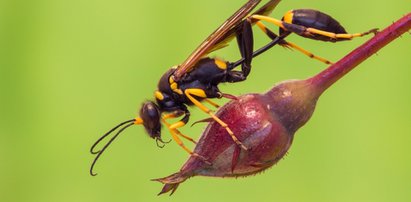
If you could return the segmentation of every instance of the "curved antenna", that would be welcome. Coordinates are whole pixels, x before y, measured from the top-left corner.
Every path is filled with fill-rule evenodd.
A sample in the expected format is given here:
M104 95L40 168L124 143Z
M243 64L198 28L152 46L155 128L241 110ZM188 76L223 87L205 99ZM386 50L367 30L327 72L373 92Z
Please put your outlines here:
M97 174L98 173L93 173L93 169L95 165L95 164L102 154L108 147L117 137L119 134L127 128L133 125L134 125L134 123L130 123L128 122L132 122L130 121L129 121L122 123L115 127L116 128L117 128L126 123L128 123L129 123L122 128L114 135L100 151L96 153L97 155L94 160L90 168L90 173L92 176L96 176ZM104 135L103 138L107 136L108 135ZM98 139L97 144L99 141ZM133 121L135 120L131 120Z
M95 147L104 139L110 134L117 129L125 124L130 123L135 121L135 119L131 119L133 120L129 120L121 123L116 126L110 130L102 136L94 143L90 149L90 153L93 154L97 154L101 152L101 150L97 151L94 151Z

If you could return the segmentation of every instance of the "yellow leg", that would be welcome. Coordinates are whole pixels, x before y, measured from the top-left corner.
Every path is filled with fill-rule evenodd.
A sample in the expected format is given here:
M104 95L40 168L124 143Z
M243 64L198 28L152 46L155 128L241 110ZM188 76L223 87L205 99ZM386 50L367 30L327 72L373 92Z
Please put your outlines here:
M174 139L175 142L188 153L192 156L199 158L205 162L205 163L210 164L211 164L206 158L196 153L195 153L187 147L184 144L179 137L180 136L185 137L183 138L188 138L189 141L190 139L193 141L192 139L182 134L176 129L170 129L170 124L163 119L164 124L168 127L173 139Z
M287 42L287 46L299 51L300 52L309 57L317 60L322 62L326 64L332 64L334 63L324 58L317 56L310 52L295 44L290 42Z
M197 142L193 139L192 138L181 133L177 128L182 127L186 124L182 123L184 124L180 124L183 122L180 121L171 125L169 125L169 129L171 130L175 130L177 135L178 135L190 141L195 144L197 144Z
M179 146L181 147L187 152L191 155L194 153L188 148L187 148L178 136L178 132L179 134L178 130L174 129L170 129L170 134L171 132L172 137Z
M166 120L166 119L175 118L179 117L183 115L183 113L177 112L172 112L174 113L170 113L163 116L162 119L163 123L167 126L170 131L173 130L174 130L176 134L194 143L195 144L197 144L197 142L193 139L188 136L185 135L180 132L177 128L183 127L185 124L185 123L181 121L177 121L179 122L173 124L169 124Z
M184 116L184 112L179 110L169 113L166 114L161 117L164 119L177 118L182 116L183 114Z
M292 48L300 52L309 57L317 60L322 62L326 64L333 64L333 63L326 59L315 55L312 53L293 43L283 40L282 44L281 45L291 48ZM269 31L270 33L271 31L261 22L259 21L256 23L259 28L270 37Z
M219 108L220 106L218 104L207 98L204 100L216 108Z
M207 97L203 89L186 89L184 92L188 99L189 98L191 102L203 111L208 114L217 122L224 128L226 129L226 130L232 138L235 143L245 150L248 150L248 148L239 141L232 131L225 122L224 122L212 113L210 109L209 109L205 106L199 101L193 97L193 95L196 96L200 97L205 98Z
M177 135L181 136L182 137L195 144L197 144L197 142L193 139L190 137L183 134L178 130L176 130Z
M306 31L310 33L315 34L321 35L336 39L340 38L347 39L351 39L357 37L361 37L367 35L371 33L376 33L377 31L377 29L372 29L366 32L361 33L349 34L338 34L330 32L328 32L312 28L307 28Z
M253 15L249 17L253 19L261 20L272 23L277 26L282 28L285 29L284 24L283 26L283 21L279 20L277 20L277 19L262 15Z
M361 37L367 35L371 33L377 33L377 29L372 29L366 32L361 33L349 34L338 34L330 32L320 30L313 28L308 28L310 27L306 28L306 32L313 34L316 34L328 37L335 39L351 39L357 37ZM273 24L286 30L287 30L284 26L283 21L272 18L267 16L259 15L253 15L249 17L251 18L261 20L272 23Z

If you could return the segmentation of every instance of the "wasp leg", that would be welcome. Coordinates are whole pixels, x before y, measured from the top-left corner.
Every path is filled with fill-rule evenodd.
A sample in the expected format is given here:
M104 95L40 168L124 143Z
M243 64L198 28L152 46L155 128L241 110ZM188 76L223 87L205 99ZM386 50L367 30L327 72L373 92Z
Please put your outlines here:
M277 20L277 19L262 15L253 15L248 18L259 20L260 20L272 23L273 24L284 29L285 29L284 24L286 22L280 21L282 20Z
M189 121L190 113L186 108L184 111L184 117L179 121L173 124L168 128L170 129L175 129L185 126L185 124Z
M207 98L203 100L207 101L205 102L209 102L208 103L216 108L219 108L221 106L211 100Z
M254 43L253 36L252 25L248 19L247 19L242 22L242 28L237 31L237 35L236 36L241 55L244 60L242 64L241 63L242 69L242 73L244 77L244 81L250 72L251 68L251 63L253 56L253 41Z
M246 77L245 77L243 72L242 71L238 71L232 70L230 71L228 71L226 75L226 80L224 81L231 83L240 82L246 80Z
M315 55L309 51L308 51L297 45L293 43L283 40L281 40L279 44L282 46L289 48L292 48L296 50L313 59L319 60L320 61L326 64L333 64L333 63L326 59ZM269 38L273 40L277 38L278 36L264 25L262 22L258 21L256 24Z
M193 139L192 138L181 133L179 130L175 129L175 130L177 134L178 135L182 137L195 144L197 144L197 142Z
M238 100L239 98L237 96L225 93L218 93L216 94L221 94L221 98L224 98L222 97L233 100Z
M317 60L326 64L334 64L334 63L326 59L313 54L313 53L310 52L295 44L290 42L287 42L287 47L290 47L296 50L297 50L305 55L309 57Z
M163 121L167 127L168 127L173 139L174 139L175 142L188 153L192 156L199 158L205 162L206 163L210 165L211 163L204 157L194 152L184 145L184 144L178 136L180 135L181 136L182 134L176 129L170 129L170 125L171 126L164 118ZM182 138L183 137L188 137L183 135Z
M229 71L227 72L226 81L231 83L238 82L246 80L246 79L249 74L251 70L251 64L253 57L253 37L252 26L249 20L247 19L242 22L242 24L241 28L237 31L236 36L237 41L240 52L242 59L240 59L241 63L239 63L235 66L241 64L241 71Z
M176 129L184 126L185 126L189 120L189 118L190 114L188 110L187 109L184 113L185 115L181 120L167 127L171 130L177 130L178 133L177 134L190 141L194 143L195 145L197 142L195 140L183 134Z
M269 22L285 30L293 32L303 36L307 36L307 37L311 36L315 34L320 35L334 39L351 39L356 37L360 37L373 33L377 33L377 29L372 29L366 32L361 33L349 34L348 33L340 34L324 31L317 29L303 26L294 24L287 23L283 21L266 16L260 15L251 15L250 18L264 21Z
M246 150L248 150L248 148L239 141L232 131L225 122L224 122L212 113L210 109L209 109L205 106L199 101L195 98L193 97L196 96L202 98L207 98L207 96L204 90L192 88L193 89L186 89L184 92L184 93L189 100L195 105L203 111L208 114L227 131L235 143L243 149Z
M162 116L162 118L166 120L169 119L173 118L177 118L183 115L184 113L184 111L177 110L171 113L168 113Z
M197 144L197 142L193 139L192 138L181 133L177 128L183 127L188 121L189 119L190 114L186 108L185 111L176 111L172 113L164 115L162 118L163 118L163 122L165 123L169 130L175 130L175 133L180 136L186 139L195 144ZM185 115L181 120L173 124L169 124L166 120L166 119L175 118L182 116L183 114Z
M356 37L360 37L373 33L377 33L377 29L372 29L368 31L360 33L348 34L350 33L344 34L340 34L324 31L313 28L306 28L306 34L310 35L315 34L326 36L335 39L351 39Z

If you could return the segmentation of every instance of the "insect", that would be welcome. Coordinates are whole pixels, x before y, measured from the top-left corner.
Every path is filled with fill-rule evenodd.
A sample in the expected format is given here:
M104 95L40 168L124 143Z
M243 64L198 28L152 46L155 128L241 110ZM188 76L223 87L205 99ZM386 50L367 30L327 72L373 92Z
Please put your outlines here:
M261 0L249 0L202 43L194 51L184 62L170 69L160 78L157 89L154 94L155 100L143 103L138 117L121 123L109 131L97 140L90 149L91 153L96 155L90 169L90 174L94 176L93 169L96 162L108 146L127 128L133 125L143 125L149 136L156 140L157 146L162 147L168 142L162 140L161 135L162 123L168 128L174 141L191 155L208 162L207 159L195 153L183 144L181 137L195 143L193 139L181 133L178 129L186 125L189 120L190 114L187 106L194 105L210 116L209 120L215 121L220 124L243 151L248 149L235 135L227 124L221 120L207 107L202 103L206 102L213 106L219 108L210 98L224 98L235 99L235 96L223 93L219 90L218 85L226 82L230 83L244 81L250 73L252 59L277 44L293 48L302 52L308 56L328 64L332 63L284 40L290 33L296 33L302 36L316 40L335 41L342 39L350 39L367 33L350 35L345 32L344 36L326 31L339 31L336 33L342 33L340 29L334 29L342 27L338 22L329 16L323 15L305 15L309 10L295 10L286 14L282 20L267 17L281 0L273 0L269 1L250 16L250 12L259 4ZM231 63L218 58L206 57L209 53L225 47L235 36L242 58L236 62ZM253 53L253 36L252 27L256 23L272 41ZM261 21L271 22L280 27L280 36L269 30ZM95 147L104 139L118 128L117 133L105 144L101 150L95 151ZM169 123L167 119L182 117L177 123ZM321 24L328 20L337 23ZM241 71L233 69L241 64ZM313 14L321 13L318 11Z
M315 40L330 42L336 42L350 40L356 37L361 37L372 33L376 34L379 30L375 28L365 32L352 34L347 33L344 27L336 20L330 16L322 12L311 9L295 9L287 12L280 20L259 14L250 16L250 18L258 20L257 24L260 29L267 34L268 38L274 39L278 36L267 28L261 21L265 21L273 24L279 27L279 34L284 35L292 33L295 33L303 37ZM310 57L318 60L327 64L332 64L332 62L317 56L293 43L282 40L279 44L286 47L295 49Z

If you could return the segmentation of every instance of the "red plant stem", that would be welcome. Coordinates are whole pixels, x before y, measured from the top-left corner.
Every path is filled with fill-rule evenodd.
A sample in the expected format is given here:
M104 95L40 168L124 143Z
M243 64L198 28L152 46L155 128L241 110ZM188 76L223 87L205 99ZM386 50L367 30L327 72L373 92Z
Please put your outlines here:
M312 84L315 86L320 94L323 92L342 77L349 72L359 64L374 54L389 43L404 33L411 29L411 13L409 13L403 17L377 34L371 39L331 66L308 80Z

